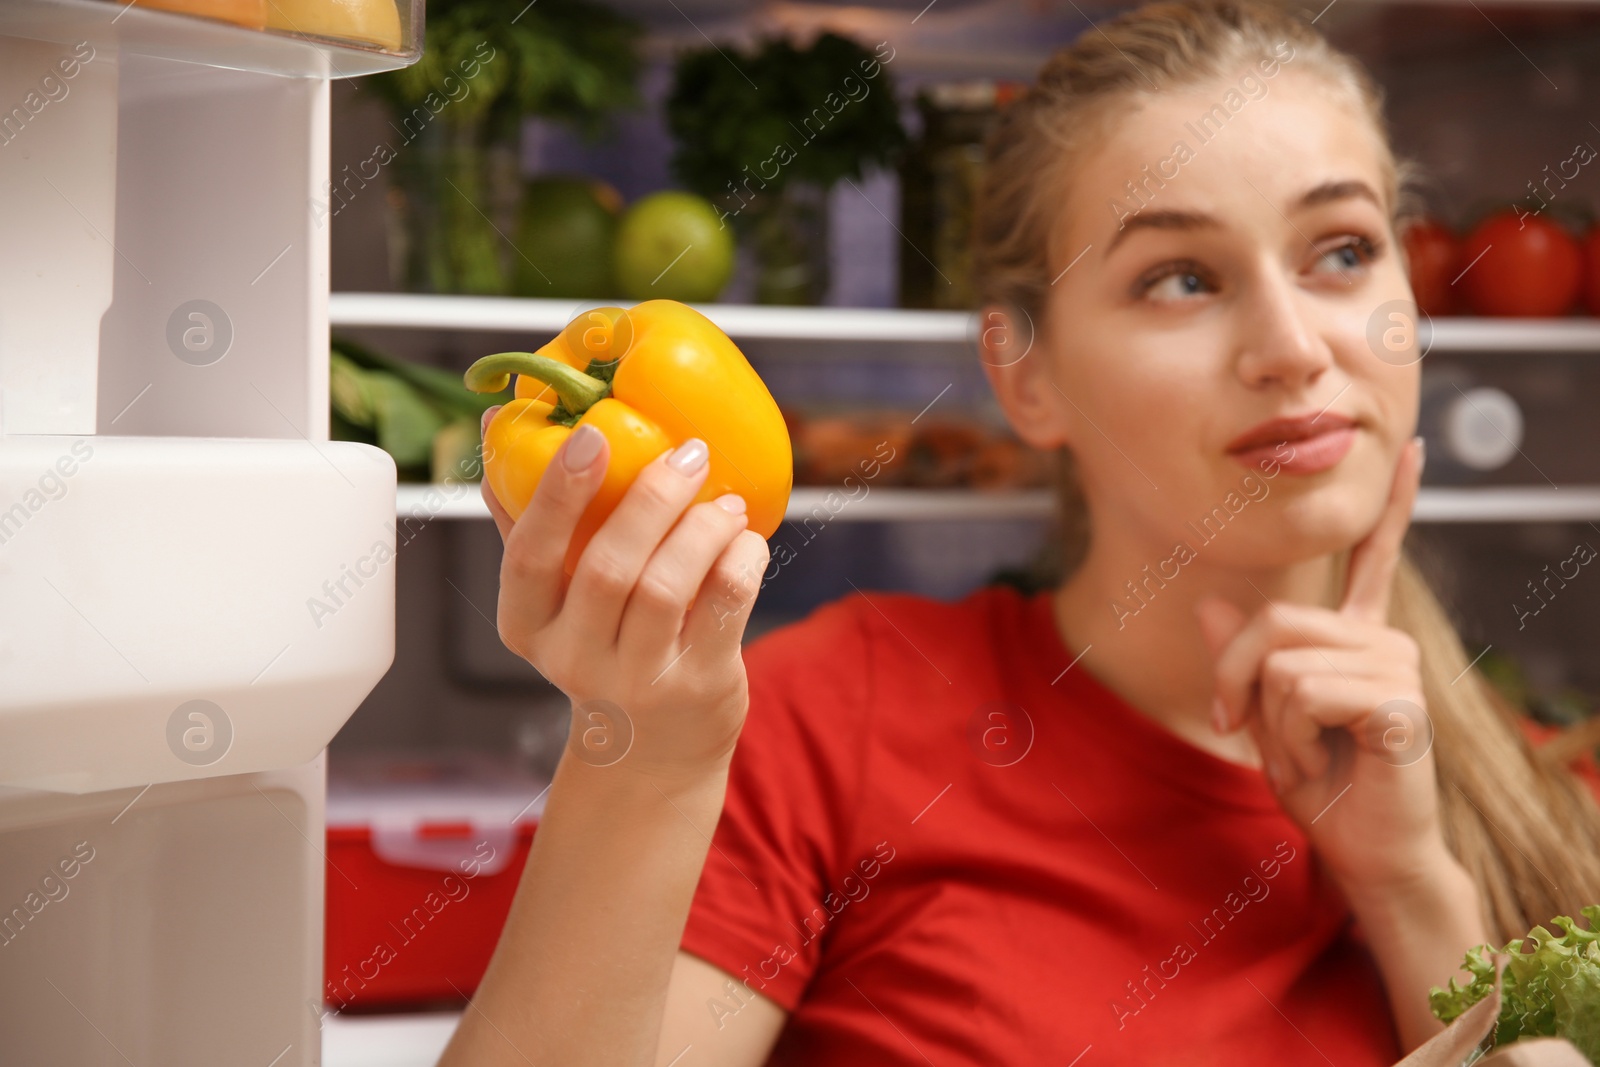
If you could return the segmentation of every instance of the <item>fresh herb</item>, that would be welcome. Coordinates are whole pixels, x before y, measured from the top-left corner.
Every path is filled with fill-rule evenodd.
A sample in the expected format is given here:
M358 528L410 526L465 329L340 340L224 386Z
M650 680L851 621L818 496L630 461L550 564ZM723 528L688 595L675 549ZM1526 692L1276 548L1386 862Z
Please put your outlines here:
M342 337L336 337L330 344L332 351L364 369L386 372L406 381L414 387L447 417L479 418L489 407L507 402L511 397L510 392L482 393L466 388L459 373L395 358Z
M511 398L510 390L482 394L466 388L459 374L394 358L342 338L330 343L331 432L334 439L360 441L379 446L390 454L403 477L443 481L448 476L474 481L482 412Z
M428 0L424 53L415 65L363 79L399 113L409 113L430 98L450 100L449 107L433 107L441 121L465 126L480 123L491 140L514 135L524 116L535 115L566 121L590 132L598 130L608 112L636 105L642 29L637 23L589 0L542 0L517 13L517 6L500 0ZM465 95L459 86L466 71L472 72Z
M1501 951L1510 958L1501 979L1502 1002L1494 1040L1497 1046L1532 1037L1562 1037L1578 1048L1592 1063L1600 1064L1600 905L1581 909L1591 929L1583 929L1565 915L1551 921L1565 932L1559 938L1542 926L1535 927L1526 938L1512 939ZM1474 978L1463 987L1452 977L1446 990L1435 986L1430 992L1430 1005L1437 1018L1448 1024L1494 990L1495 972L1490 945L1481 945L1467 952L1463 966Z
M330 351L330 390L333 413L345 424L335 423L335 437L342 437L346 425L369 434L351 435L369 439L390 454L398 468L405 469L424 466L430 461L434 437L447 421L407 382L385 371L363 369L336 351Z
M809 181L826 187L845 177L859 178L867 165L892 163L906 142L890 75L876 55L850 39L824 32L805 50L782 38L766 40L754 53L713 47L687 52L678 59L667 105L668 124L677 144L672 167L687 187L714 200L726 200L735 190L776 192L792 181Z

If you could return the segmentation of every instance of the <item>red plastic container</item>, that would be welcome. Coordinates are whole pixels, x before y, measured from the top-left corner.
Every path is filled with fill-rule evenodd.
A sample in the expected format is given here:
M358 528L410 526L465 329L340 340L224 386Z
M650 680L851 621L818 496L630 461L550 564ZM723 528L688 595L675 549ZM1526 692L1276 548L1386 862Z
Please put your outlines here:
M500 761L473 754L425 758L331 757L328 792L324 1001L332 1012L383 1010L465 999L474 992L488 964L524 866L548 784Z

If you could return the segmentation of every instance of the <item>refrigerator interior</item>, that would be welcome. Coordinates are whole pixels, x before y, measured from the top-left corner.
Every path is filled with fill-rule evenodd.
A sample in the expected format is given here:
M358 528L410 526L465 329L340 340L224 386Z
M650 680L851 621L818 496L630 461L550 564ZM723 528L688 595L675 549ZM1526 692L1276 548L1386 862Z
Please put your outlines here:
M1583 4L1340 3L1324 12L1317 25L1367 61L1385 88L1396 149L1422 166L1421 194L1431 212L1451 219L1508 203L1585 141L1600 145L1591 117L1600 112L1600 6ZM500 538L487 521L434 518L416 523L398 563L397 663L332 744L332 756L376 748L510 747L533 766L549 770L565 737L565 703L499 643L493 624ZM678 12L637 4L620 5L650 22L650 64L643 81L650 106L620 118L613 133L595 144L538 121L524 128L523 172L574 171L604 177L630 198L670 183L670 139L658 113L675 50L711 39L748 41L767 31L836 28L866 42L893 41L898 92L905 101L922 84L953 78L1021 78L1084 25L1072 5L1002 0L941 4L921 17L904 5L755 4L708 0ZM1050 531L1043 518L858 522L847 511L821 529L787 521L772 544L787 543L793 556L764 586L751 627L752 636L859 586L955 597L1001 571L1028 563ZM1468 643L1516 652L1543 688L1600 692L1600 667L1586 653L1596 632L1583 574L1552 608L1520 630L1512 605L1546 564L1566 559L1578 539L1600 535L1584 521L1418 523L1411 543L1454 611ZM1585 401L1600 384L1593 344L1555 353L1513 343L1505 351L1444 351L1426 358L1425 428L1434 432L1446 402L1476 388L1502 389L1520 407L1524 437L1519 453L1494 470L1474 471L1452 463L1449 442L1430 439L1429 487L1541 486L1575 491L1600 484L1600 443ZM736 338L781 402L894 407L914 414L928 403L999 417L969 342L825 342ZM890 305L893 287L858 280L862 271L891 275L903 250L895 233L896 177L880 173L833 195L834 262L851 280L834 286L829 303ZM382 192L362 189L334 221L334 291L387 291ZM404 356L459 370L483 352L538 346L549 333L341 327L334 331ZM360 161L384 135L383 115L352 84L335 93L333 171ZM1560 191L1559 206L1600 209L1600 168L1588 167ZM1084 6L1095 17L1112 8Z
M359 81L265 70L255 41L226 72L132 46L123 62L112 34L77 86L58 161L118 130L117 151L54 192L39 182L0 211L1 233L54 234L51 283L27 288L12 256L0 319L30 324L34 358L59 394L23 402L6 392L0 505L23 492L80 437L97 450L66 497L0 549L0 590L29 622L0 631L0 813L0 909L37 895L45 875L62 887L0 952L0 1034L27 1064L206 1063L254 1060L337 1064L432 1062L456 999L413 1005L414 1017L335 1012L322 1002L323 775L344 761L386 753L490 753L547 776L566 737L566 701L502 646L493 626L500 538L486 519L431 516L395 523L393 465L327 437L326 306L319 293L390 290L384 179L353 183L331 222L308 210L323 177L356 172L394 132ZM1551 351L1533 333L1486 352L1448 346L1426 358L1429 489L1546 489L1576 505L1416 525L1411 541L1474 648L1517 657L1537 691L1584 705L1600 688L1592 575L1543 584L1580 542L1599 545L1600 451L1587 401L1600 389L1600 344ZM1396 146L1423 166L1429 208L1452 219L1512 201L1583 142L1600 144L1600 5L1335 2L1305 14L1367 60L1387 90ZM832 27L870 43L893 41L900 94L946 78L1022 78L1085 24L1077 5L1046 0L943 0L936 5L617 0L650 25L644 108L595 143L539 122L524 130L524 171L580 170L608 179L630 198L669 184L670 139L658 114L674 51L689 44ZM1051 529L1039 508L1007 510L964 496L979 518L852 505L824 523L797 512L774 539L789 550L760 597L752 636L858 587L953 597L1032 560ZM762 337L739 341L781 402L823 407L880 406L998 417L969 342L959 335L938 341ZM892 305L898 256L896 176L882 172L833 194L834 304ZM457 372L486 352L537 346L548 332L341 325L334 332ZM1511 398L1523 428L1512 454L1488 470L1460 463L1449 420L1460 396L1489 388ZM233 733L226 764L173 764L168 719L185 699L226 704ZM385 537L397 560L323 627L306 634L305 600ZM91 652L53 664L59 692L3 697L42 641ZM234 340L210 363L181 343L196 300L224 311ZM0 106L26 92L63 36L0 64ZM1556 207L1600 209L1600 166L1562 184ZM49 754L75 782L29 780L38 763L5 763L25 743ZM32 577L92 574L82 560L105 560L105 582L47 588ZM105 7L90 0L18 0L15 11ZM301 552L276 570L252 562L287 540ZM130 668L151 678L113 680L87 698L74 687ZM181 633L170 665L139 643ZM403 1031L396 1051L375 1053L385 1018ZM264 612L253 631L240 633L240 597ZM0 179L18 183L16 156L0 146ZM236 457L197 439L248 439ZM131 11L122 34L141 33L155 15ZM65 301L62 271L75 271L82 288ZM191 668L218 667L200 686Z
M1588 399L1600 394L1600 332L1579 316L1562 324L1444 320L1424 365L1423 432L1430 438L1426 493L1408 543L1485 669L1517 668L1536 715L1568 725L1600 700L1600 663L1590 653L1600 632L1589 573L1535 589L1583 544L1600 547L1600 447ZM1367 62L1385 90L1394 144L1421 171L1416 190L1428 212L1460 224L1488 210L1503 209L1573 158L1575 145L1600 142L1600 5L1584 3L1478 4L1320 0L1301 13ZM500 537L473 502L457 496L407 522L397 569L397 663L330 746L331 765L386 752L493 751L535 776L549 775L567 736L567 701L500 644L494 625ZM523 173L574 172L604 178L629 200L671 184L671 138L660 115L674 54L708 40L750 43L769 33L835 29L869 45L892 42L897 93L914 137L918 119L909 101L921 85L972 78L1027 79L1052 50L1117 5L983 0L847 5L700 0L670 6L618 0L649 26L644 110L619 116L607 136L592 142L543 121L524 125L520 164ZM774 559L749 629L751 638L854 589L904 590L950 598L1029 565L1052 534L1047 499L1020 506L967 491L933 511L876 489L823 521L806 521L827 487L796 488L804 496L773 540ZM966 329L945 330L940 340L886 339L841 327L835 340L804 339L764 325L737 340L781 403L827 411L889 407L908 413L961 411L990 424L1000 419ZM830 195L831 283L826 303L836 307L893 308L899 257L916 254L898 235L899 176L880 170ZM442 1000L396 1016L348 1011L325 1020L326 1047L344 1063L431 1063L461 1002ZM459 372L484 352L536 348L556 328L468 328L460 317L400 327L336 319L334 333ZM332 264L335 292L379 293L391 290L381 185L357 190L335 222ZM358 164L385 135L383 115L352 85L334 96L333 172ZM1590 166L1557 187L1557 214L1600 210L1600 168ZM745 258L723 301L750 300L752 264ZM405 1027L420 1037L409 1058L385 1043Z

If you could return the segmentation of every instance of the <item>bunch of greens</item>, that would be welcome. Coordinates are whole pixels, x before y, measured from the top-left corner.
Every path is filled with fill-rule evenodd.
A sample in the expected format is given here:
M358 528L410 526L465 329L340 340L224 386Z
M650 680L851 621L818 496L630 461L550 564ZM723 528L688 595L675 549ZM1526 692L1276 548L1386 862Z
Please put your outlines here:
M892 163L906 141L890 76L873 54L848 38L824 32L805 50L782 38L768 40L752 53L710 47L685 53L678 60L667 105L668 124L677 144L672 167L687 187L715 201L727 197L729 182L737 185L753 174L773 193L797 179L827 187L844 177L859 178L865 165ZM768 161L777 165L777 176L759 172Z
M497 0L428 0L424 50L417 64L364 79L399 115L426 105L430 94L442 120L459 125L481 125L491 140L514 136L524 116L535 115L569 122L589 131L598 130L607 112L636 104L642 27L592 0L540 0L517 13L519 5ZM458 97L450 92L449 78L469 81L470 91ZM438 101L448 98L452 103L441 108Z
M1534 928L1526 938L1512 939L1502 951L1509 959L1501 979L1502 1003L1494 1039L1497 1046L1532 1037L1563 1037L1577 1047L1592 1063L1600 1064L1600 906L1588 906L1581 910L1591 929L1581 929L1570 917L1560 916L1551 921L1565 932L1558 938L1541 925ZM1490 946L1482 944L1466 953L1464 967L1474 978L1464 987L1451 978L1448 989L1432 988L1429 1003L1436 1017L1448 1024L1494 990L1495 973Z
M403 477L441 482L449 478L473 481L480 477L481 418L484 411L511 398L508 390L499 394L481 394L466 388L459 374L390 357L346 340L336 339L330 344L330 391L333 439L374 443L390 454Z
M524 5L503 0L429 0L423 55L415 65L362 79L391 107L393 129L403 138L390 177L395 184L391 238L406 288L438 292L500 294L510 292L512 263L527 259L508 245L519 198L517 150L523 118L537 116L563 121L593 135L610 111L636 104L642 27L591 0L542 0Z

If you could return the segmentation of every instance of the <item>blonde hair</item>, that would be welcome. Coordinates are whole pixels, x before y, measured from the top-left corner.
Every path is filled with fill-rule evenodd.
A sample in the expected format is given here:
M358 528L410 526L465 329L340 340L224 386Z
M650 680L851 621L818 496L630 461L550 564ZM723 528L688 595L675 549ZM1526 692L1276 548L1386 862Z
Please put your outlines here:
M1359 62L1334 48L1303 19L1263 4L1221 0L1150 4L1093 27L1049 59L1034 85L1000 115L987 145L987 160L974 221L974 267L982 303L1019 309L1042 324L1046 292L1058 263L1050 239L1074 163L1099 140L1118 111L1143 96L1234 78L1287 43L1293 49L1292 69L1317 76L1373 123L1383 146L1383 191L1394 222L1408 212L1411 169L1395 161L1383 115L1383 94ZM1526 741L1512 710L1470 663L1457 632L1410 558L1402 560L1391 599L1390 624L1410 634L1421 648L1423 687L1432 724L1445 842L1480 888L1491 937L1499 944L1527 933L1531 926L1600 901L1600 807L1570 772L1541 758ZM1045 581L1058 582L1077 568L1086 553L1090 524L1071 454L1063 448L1059 458L1059 533L1044 571Z

